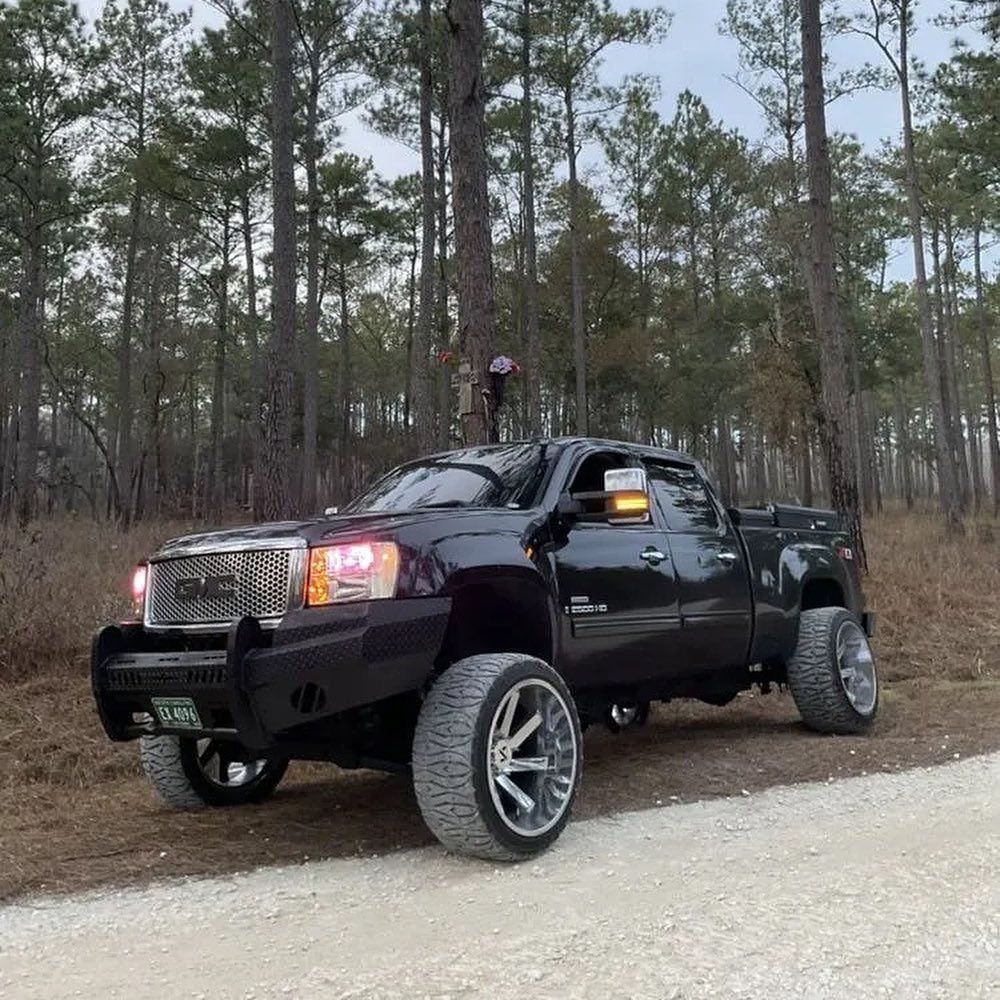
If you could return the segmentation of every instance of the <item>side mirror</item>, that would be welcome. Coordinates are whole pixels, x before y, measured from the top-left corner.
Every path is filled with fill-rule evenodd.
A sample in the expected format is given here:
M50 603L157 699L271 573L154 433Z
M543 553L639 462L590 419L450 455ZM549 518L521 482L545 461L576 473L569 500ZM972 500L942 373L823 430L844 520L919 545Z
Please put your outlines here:
M649 520L650 503L647 477L644 468L629 468L606 470L604 478L605 490L578 493L563 496L559 504L559 513L565 517L580 521L619 523L644 523Z
M645 469L637 467L606 470L604 477L605 492L607 497L605 510L608 520L617 523L641 523L649 520L650 502L647 475Z
M339 512L339 506L330 506L324 509L324 517L331 517L337 515Z

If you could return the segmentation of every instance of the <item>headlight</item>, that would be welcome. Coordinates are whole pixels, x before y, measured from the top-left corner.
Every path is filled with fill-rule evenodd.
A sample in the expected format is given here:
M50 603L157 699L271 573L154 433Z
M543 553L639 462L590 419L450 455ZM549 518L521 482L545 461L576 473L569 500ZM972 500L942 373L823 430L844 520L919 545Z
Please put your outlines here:
M131 586L132 608L133 618L138 621L142 620L144 616L145 597L148 579L148 565L138 565L133 572Z
M328 546L315 548L310 551L306 598L307 606L317 606L343 602L389 598L394 597L399 566L399 549L394 543L380 542Z

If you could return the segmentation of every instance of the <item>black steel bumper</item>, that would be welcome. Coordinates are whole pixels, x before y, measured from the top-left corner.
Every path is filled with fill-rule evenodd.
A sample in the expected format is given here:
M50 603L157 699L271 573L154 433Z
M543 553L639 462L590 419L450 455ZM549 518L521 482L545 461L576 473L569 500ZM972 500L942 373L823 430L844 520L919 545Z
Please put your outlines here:
M101 721L111 740L130 740L151 732L232 737L254 751L273 747L303 728L347 710L420 688L432 671L445 634L451 601L445 598L380 601L290 612L275 630L265 632L255 618L244 618L234 623L225 637L207 638L147 632L141 625L108 626L94 637L91 661L92 688ZM204 728L199 730L173 728L135 718L156 718L152 698L192 698Z

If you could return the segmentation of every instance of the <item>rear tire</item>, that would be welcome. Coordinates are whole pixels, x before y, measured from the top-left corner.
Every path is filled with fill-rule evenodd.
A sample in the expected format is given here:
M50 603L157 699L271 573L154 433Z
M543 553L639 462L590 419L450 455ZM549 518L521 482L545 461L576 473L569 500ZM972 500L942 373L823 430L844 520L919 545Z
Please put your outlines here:
M181 809L201 808L205 806L233 806L262 801L273 793L287 769L287 760L275 757L243 762L227 758L230 748L239 751L237 746L192 738L167 735L143 736L140 741L140 759L144 772L155 790L170 807ZM216 761L216 776L211 776L210 767ZM227 781L220 780L223 773L229 777ZM240 751L236 756L245 756Z
M867 639L855 616L844 608L828 607L801 612L797 646L787 665L787 677L790 690L806 725L817 732L847 735L865 733L870 729L878 710L880 692L876 668Z
M428 827L448 850L490 860L517 861L539 854L557 839L568 821L582 769L581 729L574 701L560 676L543 661L521 653L476 655L457 662L440 676L424 701L416 727L412 755L414 785L420 810Z

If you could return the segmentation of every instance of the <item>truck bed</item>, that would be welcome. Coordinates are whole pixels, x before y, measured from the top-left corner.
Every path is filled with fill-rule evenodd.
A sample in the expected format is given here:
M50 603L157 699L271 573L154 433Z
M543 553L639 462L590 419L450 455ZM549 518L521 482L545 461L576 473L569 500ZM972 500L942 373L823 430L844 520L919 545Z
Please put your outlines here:
M843 530L840 518L834 510L779 504L772 504L762 508L740 508L729 511L738 525L749 528L763 528L770 527L797 530L824 531L838 534Z

